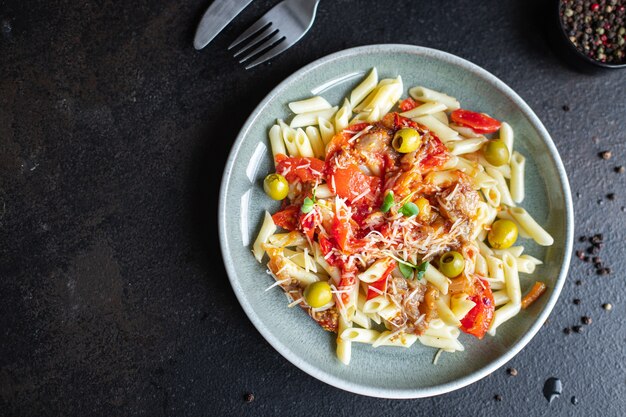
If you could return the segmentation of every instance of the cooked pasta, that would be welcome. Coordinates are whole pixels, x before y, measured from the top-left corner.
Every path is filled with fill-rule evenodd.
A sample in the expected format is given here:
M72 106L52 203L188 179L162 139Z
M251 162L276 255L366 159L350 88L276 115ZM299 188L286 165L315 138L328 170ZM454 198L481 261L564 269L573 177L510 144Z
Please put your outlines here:
M449 352L464 350L461 333L482 339L519 313L522 302L520 274L534 274L542 261L524 253L523 239L529 237L544 246L553 244L552 236L523 209L514 205L524 200L525 157L513 149L513 128L484 114L463 109L454 97L420 86L409 89L410 97L401 100L404 90L402 77L380 79L374 67L339 106L334 106L320 95L287 104L294 115L287 123L279 118L268 132L276 172L263 181L268 196L284 200L281 209L273 215L266 211L260 232L251 249L259 263L268 255L268 272L275 280L268 290L277 285L286 293L290 307L298 305L325 330L336 333L337 359L348 366L352 353L352 343L408 348L417 343ZM508 155L498 159L486 151L486 144L501 140Z

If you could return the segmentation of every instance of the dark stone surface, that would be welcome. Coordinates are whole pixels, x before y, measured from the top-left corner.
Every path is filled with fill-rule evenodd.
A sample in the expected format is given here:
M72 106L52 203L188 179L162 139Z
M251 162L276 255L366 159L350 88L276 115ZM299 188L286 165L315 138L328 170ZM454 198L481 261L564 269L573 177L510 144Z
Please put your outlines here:
M207 48L200 53L192 49L193 29L210 1L169 2L156 0L86 2L62 0L0 2L0 416L212 416L243 415L274 416L491 415L626 416L625 232L626 175L614 173L614 166L626 164L626 70L587 75L568 68L546 44L535 4L522 1L321 1L316 25L300 43L272 62L247 72L233 60L224 47L275 2L257 0ZM518 376L508 376L504 367L482 381L447 395L422 400L394 401L362 397L337 390L304 374L276 353L253 328L237 302L227 280L217 244L216 209L219 180L230 145L243 121L264 95L293 71L317 58L348 47L383 42L418 44L454 53L488 69L518 92L542 119L557 144L572 182L578 234L604 233L603 263L612 268L612 275L596 276L593 266L574 259L562 296L545 327L508 366L517 368ZM542 395L543 382L553 376L563 381L563 395L549 405ZM578 324L582 314L594 319L583 333L566 335L562 329ZM606 162L596 155L610 149L613 157ZM604 302L613 303L612 312L601 309ZM254 393L254 402L245 402L246 393ZM566 400L576 395L577 406Z

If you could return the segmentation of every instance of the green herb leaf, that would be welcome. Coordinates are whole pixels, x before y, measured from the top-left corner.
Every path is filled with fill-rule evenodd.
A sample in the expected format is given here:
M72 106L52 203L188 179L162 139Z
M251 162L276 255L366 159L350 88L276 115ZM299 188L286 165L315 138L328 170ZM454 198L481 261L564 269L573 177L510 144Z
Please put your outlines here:
M314 204L314 200L308 197L306 197L301 207L301 212L306 214L312 211Z
M411 202L407 202L409 203L404 204L399 211L402 214L407 217L410 217L415 216L419 213L419 209L417 205Z
M393 192L389 191L385 196L383 203L381 207L381 211L386 214L394 204L395 203L394 198Z
M407 279L411 278L414 270L412 266L409 264L401 262L398 262L398 267L403 276Z
M429 262L423 262L416 268L417 272L417 279L421 280L423 277L425 273L428 266L429 266Z

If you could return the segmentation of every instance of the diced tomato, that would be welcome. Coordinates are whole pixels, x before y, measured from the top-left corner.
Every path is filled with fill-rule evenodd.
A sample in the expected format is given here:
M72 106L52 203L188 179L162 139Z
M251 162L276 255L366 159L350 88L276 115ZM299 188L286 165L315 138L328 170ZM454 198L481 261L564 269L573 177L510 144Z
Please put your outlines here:
M389 266L385 271L380 279L368 285L367 300L369 300L381 294L379 293L386 291L387 278L391 273L396 266L396 262L392 260ZM372 288L379 290L381 292L374 291Z
M500 128L501 124L498 120L492 118L484 114L462 109L458 109L451 113L451 119L457 124L468 127L478 133L484 134L493 133L497 131Z
M461 321L461 330L478 338L481 340L489 328L493 319L495 308L494 298L488 282L483 281L481 286L478 282L475 285L475 294L468 298L476 304Z
M443 165L447 162L449 158L449 154L447 149L445 145L434 135L427 143L427 155L421 160L419 165L421 170L423 171L435 168Z
M307 214L300 212L299 221L300 227L303 233L307 236L310 241L313 241L315 233L316 223L317 217L315 212L311 212Z
M297 230L300 212L300 208L292 205L287 207L284 209L276 213L271 217L276 225L286 230L291 231Z
M402 116L396 112L392 112L394 113L389 113L383 117L381 121L384 126L390 129L397 130L408 127L417 129L420 126L415 122L407 118Z
M326 162L316 158L304 157L288 157L282 154L277 154L275 158L276 160L276 171L287 179L287 181L292 182L298 180L305 182L313 182L322 179Z
M332 225L331 234L333 238L339 247L343 252L350 253L351 251L351 247L350 243L353 236L353 230L348 219L344 220L340 219L335 216Z
M413 99L414 98L409 97L405 99L399 104L399 109L403 112L405 112L411 110L419 105L420 104Z
M371 124L367 123L363 122L364 123L358 123L351 125L346 128L346 131L353 132L355 133L360 131L364 129Z
M372 193L377 192L381 182L380 178L366 175L355 165L350 165L346 168L337 168L331 169L327 181L332 191L342 198L346 198L350 202L360 195L365 192Z

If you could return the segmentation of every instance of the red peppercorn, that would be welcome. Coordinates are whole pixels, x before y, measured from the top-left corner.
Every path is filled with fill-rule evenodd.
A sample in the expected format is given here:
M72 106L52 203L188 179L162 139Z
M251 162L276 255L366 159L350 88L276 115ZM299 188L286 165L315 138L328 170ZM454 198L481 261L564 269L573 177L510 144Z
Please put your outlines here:
M600 6L599 5L598 3L595 3L591 5L590 9L593 11L594 11L598 10Z

